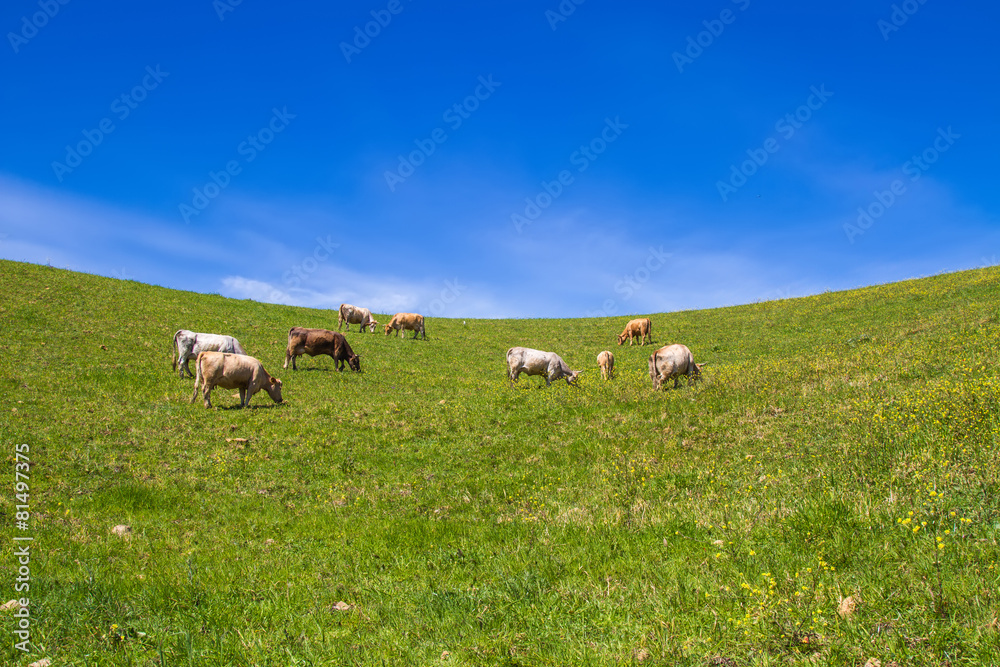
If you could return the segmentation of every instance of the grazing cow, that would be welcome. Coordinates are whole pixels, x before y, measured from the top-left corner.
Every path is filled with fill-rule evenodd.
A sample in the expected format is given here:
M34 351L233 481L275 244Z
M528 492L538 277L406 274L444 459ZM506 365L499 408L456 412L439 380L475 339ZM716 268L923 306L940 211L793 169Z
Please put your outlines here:
M614 364L615 361L614 356L610 351L605 350L598 354L597 361L604 380L609 380L613 378Z
M416 339L419 332L425 340L426 338L423 316L415 313L396 313L385 327L385 335L388 335L391 330L395 330L398 337L404 330L413 330L414 334L413 338Z
M172 369L176 370L180 365L180 377L184 378L185 372L189 377L193 377L188 365L189 358L196 358L200 351L217 351L245 355L246 353L238 340L231 336L225 335L205 333L197 333L186 330L178 330L173 337L174 352L172 356Z
M674 378L674 388L678 387L679 377L684 375L688 376L688 384L701 377L701 369L704 364L695 364L690 349L681 344L672 344L659 348L648 360L649 374L652 381L654 390L660 389L665 381Z
M275 403L282 403L281 380L269 376L260 361L255 358L244 355L212 351L201 351L196 358L196 373L194 392L190 402L196 401L200 382L205 408L211 407L210 396L212 389L217 386L226 389L238 389L240 396L240 407L247 407L251 399L259 390L264 389Z
M522 347L515 347L507 350L506 356L509 381L516 382L522 372L530 376L540 375L546 377L546 386L560 379L565 379L570 386L575 386L579 375L582 371L572 371L560 356L552 352L548 352Z
M360 356L354 353L343 334L323 329L314 329L298 327L293 327L289 330L285 361L282 368L287 368L290 359L292 363L293 370L297 370L296 363L296 357L303 354L314 356L326 354L333 357L336 369L342 372L345 360L353 372L360 372Z
M367 327L372 334L379 323L373 317L369 309L355 306L348 304L341 304L339 311L338 324L338 332L341 328L342 324L346 323L348 332L351 324L359 324L359 332L362 332Z
M623 332L617 336L618 345L622 345L627 337L630 347L633 343L633 337L640 337L641 341L641 345L645 345L647 336L652 343L651 333L652 329L652 324L650 318L641 318L639 319L634 319L628 322Z

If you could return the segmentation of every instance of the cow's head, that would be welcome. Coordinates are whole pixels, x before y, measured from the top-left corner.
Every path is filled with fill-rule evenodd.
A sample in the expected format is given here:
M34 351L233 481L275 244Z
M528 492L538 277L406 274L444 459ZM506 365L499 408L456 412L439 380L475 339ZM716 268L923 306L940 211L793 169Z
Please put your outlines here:
M577 383L579 376L583 371L582 370L578 371L572 371L567 375L565 376L567 383L573 386L577 386Z
M627 337L625 333L624 333L617 335L617 341L618 345L622 345L624 341Z
M359 372L361 371L360 362L360 358L358 354L354 354L348 358L348 364L352 371Z
M702 364L696 363L694 369L690 375L695 379L701 379L702 375L702 367L704 366L703 362Z
M282 403L283 401L281 392L282 382L278 378L271 377L264 387L268 394L275 403Z
M384 328L385 330L385 335L388 335L392 328L391 324L386 324Z
M369 324L369 329L371 333L374 333L378 324L377 320L372 319Z

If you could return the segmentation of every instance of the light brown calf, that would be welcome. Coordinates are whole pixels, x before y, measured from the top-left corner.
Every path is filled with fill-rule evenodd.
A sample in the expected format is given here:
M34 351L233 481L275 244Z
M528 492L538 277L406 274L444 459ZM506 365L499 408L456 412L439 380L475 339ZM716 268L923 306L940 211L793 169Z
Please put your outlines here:
M605 350L597 355L597 361L604 380L608 380L613 379L614 364L615 362L614 355L609 351Z
M647 337L649 338L649 342L652 342L651 334L652 328L652 324L650 318L634 319L628 322L623 332L617 336L618 345L622 345L627 337L631 346L635 337L640 337L641 345L645 344Z
M243 355L210 351L204 351L199 353L196 359L196 374L194 392L190 402L196 401L200 382L205 408L211 407L210 396L212 389L217 386L226 389L238 389L240 394L240 406L246 407L254 394L263 388L275 403L282 403L281 383L279 379L269 376L260 361L255 358Z
M415 313L396 313L385 327L385 334L388 335L390 331L395 330L398 337L404 330L410 330L414 331L413 339L417 339L418 333L426 340L423 316Z

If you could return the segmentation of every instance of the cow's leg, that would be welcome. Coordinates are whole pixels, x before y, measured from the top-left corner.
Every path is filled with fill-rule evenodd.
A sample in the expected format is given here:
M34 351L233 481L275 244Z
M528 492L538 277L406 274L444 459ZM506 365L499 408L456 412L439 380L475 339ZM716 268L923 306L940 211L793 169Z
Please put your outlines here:
M239 389L240 399L240 403L241 407L245 407L249 401L247 395L248 391L248 387L244 386L240 386Z
M208 382L203 381L202 388L205 409L211 407L210 399L211 387Z

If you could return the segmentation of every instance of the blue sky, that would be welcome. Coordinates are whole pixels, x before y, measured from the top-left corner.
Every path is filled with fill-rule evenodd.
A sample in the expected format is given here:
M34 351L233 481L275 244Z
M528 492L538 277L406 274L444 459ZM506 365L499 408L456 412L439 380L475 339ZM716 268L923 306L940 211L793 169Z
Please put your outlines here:
M0 155L0 257L259 301L335 308L345 300L380 312L413 311L444 317L548 317L631 314L719 306L822 292L1000 263L998 41L998 5L957 6L936 0L897 2L790 3L748 0L681 3L533 2L435 3L419 0L323 3L183 1L152 7L140 3L14 0L0 10L4 145Z

